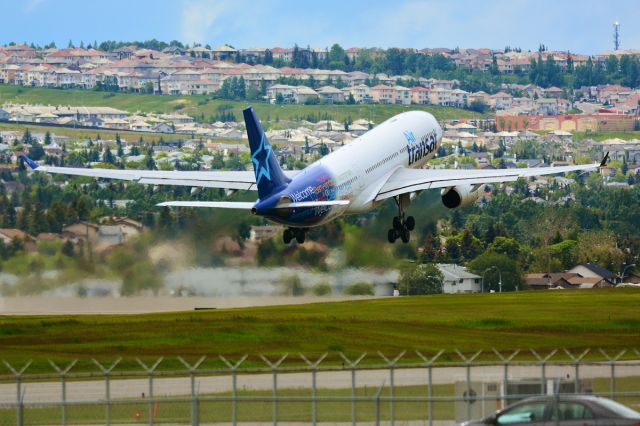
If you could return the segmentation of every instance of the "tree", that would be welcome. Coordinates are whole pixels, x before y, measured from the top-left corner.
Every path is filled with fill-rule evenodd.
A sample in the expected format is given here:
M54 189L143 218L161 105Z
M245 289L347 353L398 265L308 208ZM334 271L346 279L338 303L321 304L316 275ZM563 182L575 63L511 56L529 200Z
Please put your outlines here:
M102 162L111 164L115 164L115 158L107 145L106 144L103 152L102 161Z
M486 280L483 286L485 292L490 290L499 291L500 289L499 282L502 278L502 291L512 291L523 288L522 272L518 263L506 255L497 253L490 251L486 251L469 263L469 270L474 273L480 276L484 275Z
M441 293L444 279L443 274L434 263L429 263L425 264L419 264L410 266L404 269L401 273L398 282L398 290L401 295L412 295L435 294Z
M29 148L28 153L28 154L31 159L36 161L41 159L45 156L45 152L42 146L38 143L36 139L32 139L31 147Z
M501 236L497 236L493 241L487 248L487 251L505 255L514 260L517 260L520 254L521 248L519 243L514 239Z
M74 255L74 250L73 243L69 240L67 239L63 245L61 249L61 253L66 256L71 257L75 256Z
M345 288L344 293L347 295L358 295L365 296L369 295L371 296L375 294L373 286L369 283L363 282L355 283L350 285Z
M45 134L44 141L44 145L51 145L52 141L51 133L48 130Z
M316 284L312 287L312 291L314 295L319 296L325 296L331 294L332 288L331 290L331 286L327 283L325 282L321 282Z
M474 111L482 114L486 111L488 107L486 103L481 99L474 99L469 106L470 111Z

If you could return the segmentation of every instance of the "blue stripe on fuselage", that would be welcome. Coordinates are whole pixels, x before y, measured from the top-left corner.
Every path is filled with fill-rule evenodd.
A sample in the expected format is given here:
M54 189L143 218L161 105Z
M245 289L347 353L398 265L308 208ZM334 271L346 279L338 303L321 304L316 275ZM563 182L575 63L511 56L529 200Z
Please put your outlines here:
M327 201L336 199L336 191L334 178L329 172L327 168L321 165L317 165L307 169L295 177L284 190L274 194L264 200L260 200L256 205L257 213L275 222L291 226L305 227L320 224L331 211L331 206L299 208L291 209L273 209L281 198L286 196L294 202L313 201Z

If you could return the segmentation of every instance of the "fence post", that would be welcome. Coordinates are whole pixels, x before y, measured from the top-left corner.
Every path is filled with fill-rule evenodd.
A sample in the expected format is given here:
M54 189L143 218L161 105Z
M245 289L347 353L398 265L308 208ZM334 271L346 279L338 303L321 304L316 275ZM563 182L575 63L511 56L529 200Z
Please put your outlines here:
M444 352L444 350L440 350L436 355L431 358L428 358L418 351L415 351L418 356L423 360L424 364L428 371L428 412L429 426L433 426L433 404L432 381L432 368L434 363Z
M581 354L576 357L569 351L565 347L564 351L570 358L574 365L575 370L574 385L574 393L581 393L580 379L579 372L580 363L585 356L587 355L590 350L589 348L585 349Z
M461 352L456 348L455 351L461 359L462 359L466 366L466 390L463 396L466 402L467 414L467 420L471 420L471 365L474 360L483 352L480 350L470 357L467 357Z
M277 426L278 412L277 387L277 379L278 369L281 364L286 358L289 354L284 354L278 361L272 362L264 356L260 355L262 359L271 369L273 377L273 424Z
M381 421L380 416L381 412L380 411L380 401L381 393L384 387L385 383L384 379L383 381L377 392L375 396L376 406L376 426L379 426Z
M616 388L616 382L615 369L617 361L626 353L626 349L624 349L615 356L611 356L601 348L599 350L609 362L611 375L610 376L610 398L613 399L615 398Z
M111 421L110 404L110 375L114 368L118 365L122 358L119 358L108 367L103 366L102 364L95 359L92 359L92 362L100 369L104 376L105 380L105 399L106 403L105 408L105 425L109 426Z
M224 356L220 355L218 356L228 367L231 371L232 377L232 425L236 426L237 422L237 371L241 364L247 359L248 355L246 353L238 362L234 363L230 362Z
M154 425L153 424L154 418L154 408L153 385L153 375L159 364L163 361L163 357L160 357L151 367L147 366L144 362L137 358L136 359L139 364L145 371L148 375L149 385L149 390L148 397L149 401L148 408L148 421L150 426Z
M386 364L389 369L390 375L390 423L393 426L395 422L394 392L394 371L398 361L405 355L406 351L403 351L397 356L392 360L388 359L385 355L378 351L379 356L384 360Z
M192 414L191 412L192 424L193 426L197 426L199 423L199 416L197 394L195 384L195 375L199 367L206 358L206 356L202 356L196 363L192 365L179 356L178 359L185 367L189 371L190 377L191 390L192 404Z
M310 368L312 373L312 424L315 426L317 423L317 385L316 380L317 372L317 368L321 362L325 359L328 354L324 353L319 359L314 362L309 361L301 352L300 356Z
M17 422L18 426L23 426L23 404L24 396L21 390L21 385L22 377L24 373L32 363L32 360L29 360L23 367L19 369L14 367L6 361L3 360L3 362L8 369L14 374L16 382L16 396Z
M339 354L349 367L351 371L351 386L352 394L351 409L352 425L355 426L357 421L356 406L356 369L359 363L363 360L367 353L365 352L358 358L353 362L342 353Z
M499 357L503 364L504 369L503 388L505 404L507 405L509 404L508 393L508 370L509 364L520 351L520 349L515 350L512 354L505 357L500 352L493 348L493 352Z
M530 352L536 357L538 361L541 366L541 395L544 395L549 392L544 391L546 390L546 365L549 359L553 357L557 353L557 349L555 349L545 356L538 354L534 349L530 349Z
M56 365L52 360L48 360L51 366L57 371L60 376L62 389L62 403L61 407L62 411L62 425L65 426L67 425L66 406L66 376L73 366L77 363L78 359L74 359L66 368L61 368Z

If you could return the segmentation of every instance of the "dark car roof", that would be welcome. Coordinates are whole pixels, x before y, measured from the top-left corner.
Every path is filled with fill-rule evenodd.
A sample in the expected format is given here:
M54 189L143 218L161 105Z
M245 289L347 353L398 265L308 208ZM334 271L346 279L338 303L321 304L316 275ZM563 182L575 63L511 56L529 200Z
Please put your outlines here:
M587 395L565 394L558 395L560 396L554 395L536 396L527 398L522 400L521 402L526 401L534 401L538 400L539 401L558 400L558 399L562 401L567 400L588 400L595 401L600 400L603 398L595 395Z

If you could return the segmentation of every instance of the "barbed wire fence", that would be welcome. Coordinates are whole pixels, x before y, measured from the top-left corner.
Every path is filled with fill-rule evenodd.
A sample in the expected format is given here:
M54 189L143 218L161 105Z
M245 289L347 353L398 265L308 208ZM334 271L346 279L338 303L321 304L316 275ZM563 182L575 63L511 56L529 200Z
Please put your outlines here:
M640 405L640 350L624 349L611 353L602 349L575 351L556 349L543 353L535 350L503 352L493 349L471 353L459 351L413 351L409 360L406 351L391 355L380 352L372 356L365 353L350 357L341 352L329 362L327 353L312 357L302 354L294 357L284 354L277 358L245 355L233 360L221 355L215 359L223 367L205 368L205 361L214 359L204 356L192 362L176 357L183 369L163 370L164 356L151 361L135 358L138 370L122 369L122 358L107 363L91 359L96 371L75 371L78 359L61 365L49 359L50 373L29 373L34 364L30 361L18 366L3 360L7 372L0 376L0 425L54 424L73 425L103 423L107 425L128 424L229 424L305 422L315 425L324 422L351 424L422 424L432 426L487 416L497 409L529 396L565 393L592 393L620 401L638 409Z

